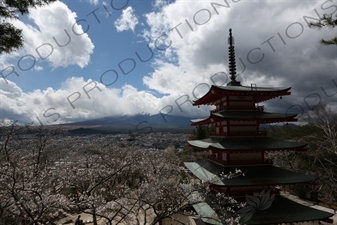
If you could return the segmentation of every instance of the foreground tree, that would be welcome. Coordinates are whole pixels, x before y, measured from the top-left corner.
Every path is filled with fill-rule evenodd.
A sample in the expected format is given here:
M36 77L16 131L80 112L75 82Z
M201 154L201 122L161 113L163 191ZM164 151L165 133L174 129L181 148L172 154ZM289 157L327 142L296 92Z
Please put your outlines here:
M11 22L7 22L6 19L14 20L12 19L18 19L19 14L23 15L29 13L29 8L34 7L39 7L51 3L57 0L19 0L21 1L13 0L2 0L0 3L0 19L1 17L0 24L0 54L5 53L10 53L18 49L23 46L22 30L15 27Z
M72 151L68 154L67 165L63 166L62 173L68 174L64 189L68 190L71 201L72 208L79 212L87 213L92 215L93 224L97 225L98 217L103 218L110 224L116 224L127 221L130 210L126 205L122 195L120 194L125 184L133 180L132 174L137 170L133 167L137 162L132 153L128 149L122 148L110 142L106 143L97 137L91 137L90 143L83 144L81 141L75 142Z
M323 104L318 104L313 110L309 112L306 119L309 125L293 128L277 130L275 134L280 138L290 140L308 142L308 151L301 153L295 153L279 154L277 157L277 163L282 166L287 167L293 170L302 172L309 174L318 175L320 179L320 186L318 186L313 190L299 190L309 192L306 194L314 193L315 191L319 191L320 195L325 201L332 202L337 202L337 119L337 114L325 105Z
M3 224L18 224L25 223L37 225L38 224L51 224L67 204L63 204L68 200L61 194L63 179L52 167L55 160L55 148L51 141L51 137L56 137L63 134L56 134L54 129L46 130L39 127L34 128L18 126L15 123L5 127L1 126L0 135L1 144L0 147L0 196L1 200L0 211ZM62 152L61 145L59 151Z
M233 218L232 210L233 203L232 199L206 190L208 186L207 182L201 183L192 178L181 164L175 150L172 146L164 151L152 149L144 149L130 144L121 146L119 141L115 141L113 136L101 136L95 135L83 137L66 136L57 129L49 127L37 127L19 126L14 123L0 128L0 224L55 224L59 219L81 213L87 213L92 215L93 224L97 225L99 219L107 224L154 225L166 218L179 221L174 215L179 214L188 215L192 213L189 206L200 201L210 201L214 204L219 204L218 210L224 221ZM191 196L196 192L200 193L201 198L191 202Z
M182 224L185 222L175 216L179 214L184 218L192 213L190 209L192 203L198 203L198 201L212 201L212 204L219 205L218 210L224 220L233 220L234 213L227 210L233 210L234 202L232 198L222 195L207 191L208 183L201 183L197 180L194 180L181 165L181 163L172 145L163 151L143 149L136 146L122 147L112 143L104 144L96 138L92 137L90 143L88 143L75 153L73 157L77 159L70 161L77 162L65 170L72 171L68 177L69 181L68 187L74 187L76 194L72 201L78 210L93 215L93 221L95 225L98 217L103 220L108 224L154 225L165 219L170 219ZM200 193L201 198L191 202L191 196L196 192ZM225 202L227 207L223 207Z
M316 28L320 29L324 27L327 27L331 29L335 28L337 25L337 15L335 20L332 16L333 15L329 15L325 14L318 22L311 22L309 25L309 27ZM337 45L337 36L329 40L323 39L320 42L325 45Z

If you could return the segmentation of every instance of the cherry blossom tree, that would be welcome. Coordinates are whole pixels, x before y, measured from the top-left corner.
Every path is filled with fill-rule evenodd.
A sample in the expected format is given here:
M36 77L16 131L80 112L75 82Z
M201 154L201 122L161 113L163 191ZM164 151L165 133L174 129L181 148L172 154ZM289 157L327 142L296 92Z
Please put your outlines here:
M228 214L228 210L232 211L231 204L235 205L232 198L202 190L207 190L208 184L200 182L193 178L183 166L173 147L163 151L152 149L146 149L130 144L122 145L111 136L107 135L75 136L68 136L60 128L20 126L13 123L1 126L0 133L0 216L2 224L53 224L62 217L82 213L91 214L94 225L98 225L99 221L108 224L154 225L166 218L170 218L179 222L174 215L178 213L185 215L191 215L191 204L212 199L212 203L222 205L217 208L224 221L232 218L234 214ZM201 195L201 199L191 202L191 196L198 191Z
M306 152L297 153L293 152L275 154L275 161L278 165L308 174L317 175L319 176L319 185L314 187L314 189L308 189L303 186L296 186L296 190L304 195L311 193L313 193L312 198L317 197L315 193L319 193L321 198L328 202L337 202L337 141L337 114L323 103L319 104L306 114L305 119L308 123L308 125L285 129L280 129L275 132L275 135L282 139L305 142L308 143L307 150Z
M51 151L56 149L51 146L50 139L51 136L58 136L63 134L56 134L54 129L45 130L39 127L18 126L14 123L9 126L2 127L0 134L1 141L0 154L0 184L1 212L4 219L9 223L17 224L18 222L30 224L50 224L61 212L64 205L62 201L67 201L65 197L60 193L62 186L62 178L52 169L51 158L55 154Z

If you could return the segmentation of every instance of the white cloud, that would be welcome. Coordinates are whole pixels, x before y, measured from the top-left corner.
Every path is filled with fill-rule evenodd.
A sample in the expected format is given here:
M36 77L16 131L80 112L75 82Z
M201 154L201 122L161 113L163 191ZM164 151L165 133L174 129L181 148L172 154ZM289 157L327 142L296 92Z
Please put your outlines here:
M38 71L42 71L43 69L43 67L39 66L34 66L34 70Z
M122 11L122 15L115 21L114 25L115 25L118 32L120 32L130 30L134 31L135 27L138 23L138 20L136 16L132 7L130 6L127 7L127 8Z
M97 5L99 2L99 0L88 0L90 4L95 5Z
M142 112L154 114L161 112L181 115L198 117L207 112L207 107L193 108L190 101L203 95L211 84L219 85L228 82L227 77L221 71L227 71L228 59L227 45L228 29L232 27L235 40L237 67L238 73L245 71L237 77L245 86L254 83L258 86L292 86L292 96L267 102L267 110L283 112L289 107L295 104L301 105L305 111L308 108L305 101L306 96L314 93L330 105L335 105L337 87L330 81L334 78L336 83L337 56L334 48L320 45L319 39L333 37L335 30L323 29L319 31L308 28L303 16L317 17L314 10L321 14L333 12L328 2L322 7L322 1L276 2L252 2L240 1L236 3L230 2L230 8L217 5L212 5L210 1L195 1L193 5L188 1L176 1L170 4L162 4L157 11L145 15L149 28L143 34L154 50L156 58L153 62L154 71L143 78L143 82L149 88L164 95L163 97L157 97L150 91L138 90L130 85L125 85L119 89L110 89L98 83L99 91L96 87L88 93L90 98L83 91L84 85L89 91L94 84L77 77L69 78L58 91L51 88L25 93L13 83L7 86L0 78L1 118L24 118L26 123L39 117L43 123L55 120L57 112L60 116L57 122L75 121L127 113L134 114ZM168 31L169 36L165 39L172 45L165 50L156 49L155 40ZM130 21L130 19L122 19L123 15L134 14L130 6L125 11L119 21ZM35 37L42 32L32 27L28 29ZM121 30L135 29L130 24L123 26L121 22ZM334 97L328 97L322 92L322 88L329 94ZM264 56L260 63L251 63L256 60ZM74 110L67 99L73 100ZM73 49L75 56L79 49ZM296 32L299 36L292 39ZM33 39L29 41L37 46ZM224 0L217 3L224 5ZM90 55L82 53L84 57ZM164 41L163 46L168 43Z
M164 5L158 10L145 15L147 23L150 28L143 32L143 36L152 48L171 46L164 50L158 50L153 65L156 70L143 78L143 82L151 89L167 95L178 95L184 93L192 97L194 92L200 95L204 90L199 84L204 83L204 87L213 83L210 77L215 73L222 71L227 72L228 58L228 45L227 40L229 28L232 28L235 39L237 66L238 73L245 71L237 77L243 85L250 85L254 83L259 86L292 86L292 95L289 101L277 102L266 102L272 107L287 107L284 105L302 104L306 111L306 106L303 102L303 98L312 93L319 93L323 101L331 102L335 99L325 97L320 87L329 87L330 93L335 93L337 87L331 86L331 80L336 77L337 56L334 48L320 45L319 39L333 37L336 30L323 29L319 31L309 28L306 22L307 17L317 18L315 10L321 15L325 13L336 13L331 2L312 1L296 2L249 1L229 2L227 8L224 1L196 1L194 5L187 1L176 1L170 4ZM258 60L263 57L262 61L258 63L253 62ZM166 33L169 36L161 36ZM227 80L226 76L221 80ZM243 60L243 65L239 59Z
M153 114L159 114L160 110L166 107L166 109L160 112L167 114L173 106L177 112L177 106L171 104L180 96L166 96L159 98L154 96L151 92L138 90L130 85L125 85L119 89L109 89L104 85L96 81L90 80L85 81L82 77L73 77L66 80L59 89L48 88L44 90L35 90L32 92L24 92L14 83L8 80L8 85L4 79L0 79L0 97L1 101L0 114L2 120L17 120L21 123L29 124L33 122L36 125L40 123L47 124L53 124L78 121L115 115L132 114L138 114L142 112ZM182 110L181 114L187 116L193 111L191 105L187 102L181 106ZM182 103L184 98L177 102Z
M153 4L154 9L160 9L166 5L170 4L169 3L169 1L167 0L155 0Z
M26 24L19 20L13 21L13 24L17 27L23 30L24 46L21 50L14 54L18 58L29 54L34 56L37 61L43 60L47 60L52 68L62 67L66 67L70 65L77 65L82 68L89 64L90 56L93 52L94 46L89 37L83 30L81 25L76 24L76 13L72 12L65 4L59 1L57 1L46 6L30 9L29 17L33 22L33 24ZM8 60L14 56L6 55L4 60Z

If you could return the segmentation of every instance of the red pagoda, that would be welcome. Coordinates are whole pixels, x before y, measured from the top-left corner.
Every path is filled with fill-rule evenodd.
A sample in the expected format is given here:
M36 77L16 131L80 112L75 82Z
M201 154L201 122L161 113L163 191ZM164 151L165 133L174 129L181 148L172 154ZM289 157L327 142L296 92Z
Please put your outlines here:
M291 87L279 88L273 87L243 86L236 79L236 67L233 36L229 29L229 73L231 81L225 86L212 86L204 96L194 102L193 106L209 105L215 106L215 109L210 111L210 115L206 118L192 120L192 126L214 126L215 132L207 139L187 141L195 149L209 152L208 159L200 162L186 162L185 165L195 176L204 181L210 182L210 189L227 194L239 199L244 199L246 195L252 195L266 190L275 197L270 207L264 210L257 210L249 220L243 223L247 224L284 224L309 221L323 221L333 223L330 218L333 214L302 205L282 196L279 189L286 185L301 184L312 185L316 184L317 177L286 170L273 165L273 160L265 156L266 151L305 151L306 143L276 140L266 136L266 131L260 130L260 125L273 123L288 122L295 122L297 114L285 114L266 112L260 103L271 99L289 95ZM212 206L206 203L193 205L193 206L205 224L222 224L217 217L212 218L208 217L212 211ZM245 176L224 180L219 177L221 173L228 173L236 169L245 172Z

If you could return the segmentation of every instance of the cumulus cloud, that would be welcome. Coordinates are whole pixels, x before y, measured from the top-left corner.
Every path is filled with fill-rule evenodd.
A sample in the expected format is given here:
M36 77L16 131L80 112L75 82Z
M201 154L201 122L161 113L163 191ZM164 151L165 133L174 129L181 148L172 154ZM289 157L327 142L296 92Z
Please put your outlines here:
M20 20L14 20L13 23L18 28L23 30L22 34L24 39L24 48L13 54L4 56L5 61L15 57L25 57L28 55L33 55L29 59L34 61L47 60L52 68L62 67L66 67L70 65L77 65L82 68L89 64L90 56L93 52L94 46L90 38L83 30L81 25L76 24L76 13L72 12L65 4L59 1L57 1L49 5L42 7L34 8L30 9L28 16L32 23L33 24L28 24L24 23Z
M68 122L114 115L121 115L125 113L136 114L142 112L153 114L168 113L177 115L201 117L207 115L209 107L193 108L191 101L201 97L212 84L225 86L228 81L227 71L228 59L228 29L232 27L235 40L238 79L244 85L256 84L257 86L292 87L292 96L265 102L267 111L284 112L295 104L307 110L320 100L335 108L337 93L337 57L335 48L319 44L320 39L335 36L335 30L323 29L319 31L307 27L308 17L317 18L316 12L321 15L335 13L333 5L330 1L300 1L296 2L248 1L229 2L212 0L212 1L177 1L170 3L156 0L155 11L144 14L148 29L142 32L142 37L154 49L155 59L151 61L154 71L143 77L143 82L150 90L140 90L128 84L120 88L108 88L96 81L76 77L70 78L57 90L51 88L25 93L13 83L0 85L1 115L16 118L23 118L28 122L39 117L43 123L47 121ZM134 18L133 8L124 9L117 25L122 30L133 30L138 22L126 23ZM72 54L84 55L78 59L84 66L90 53L78 53L82 48L77 48ZM67 42L65 33L60 32L57 40L61 43ZM38 35L43 26L39 30L32 27L28 30L34 35ZM152 92L159 92L163 97L158 97ZM81 42L90 43L88 37ZM55 59L54 63L63 64ZM31 43L38 45L31 39Z
M169 0L155 0L153 4L154 9L160 9L166 5L170 4L169 3Z
M125 85L120 88L108 88L97 81L91 80L85 80L81 77L73 77L68 79L62 84L60 89L47 88L43 90L35 90L32 92L23 92L12 80L6 83L4 79L0 79L0 97L1 101L0 114L2 120L17 120L21 123L28 124L34 123L36 125L41 124L54 124L78 121L104 117L128 114L132 115L142 113L157 114L161 112L165 114L171 113L172 108L183 115L188 116L192 113L191 106L189 102L184 103L186 99L184 98L178 99L180 96L173 96L155 97L151 92L147 91L138 90L130 85ZM178 110L177 105L171 105L177 99L177 104L181 104L181 109Z
M151 89L170 95L184 93L188 94L192 97L202 94L206 86L214 83L210 78L214 74L221 71L228 72L228 45L227 40L229 27L233 29L235 41L238 78L243 85L272 86L277 87L292 86L292 96L266 103L272 110L282 110L294 104L301 104L305 110L316 103L318 94L324 102L335 104L337 95L329 97L323 93L322 89L327 88L332 93L336 93L337 86L330 82L336 78L337 54L333 46L327 47L319 44L320 38L335 37L335 30L323 29L319 31L309 28L307 22L312 21L317 21L318 15L329 14L336 14L335 5L329 1L283 2L262 1L256 2L240 1L236 3L220 1L197 1L194 5L187 1L176 1L170 4L164 4L160 9L145 15L149 29L143 31L143 36L146 41L151 43L151 47L158 50L153 66L156 70L143 78L143 82ZM306 96L317 92L316 99L312 99L311 103L306 104L305 100L310 101ZM229 79L225 75L222 80Z
M114 23L115 26L118 32L120 32L130 30L134 31L135 27L138 23L138 20L136 16L132 7L130 6L127 7L127 8L123 10L121 15Z

